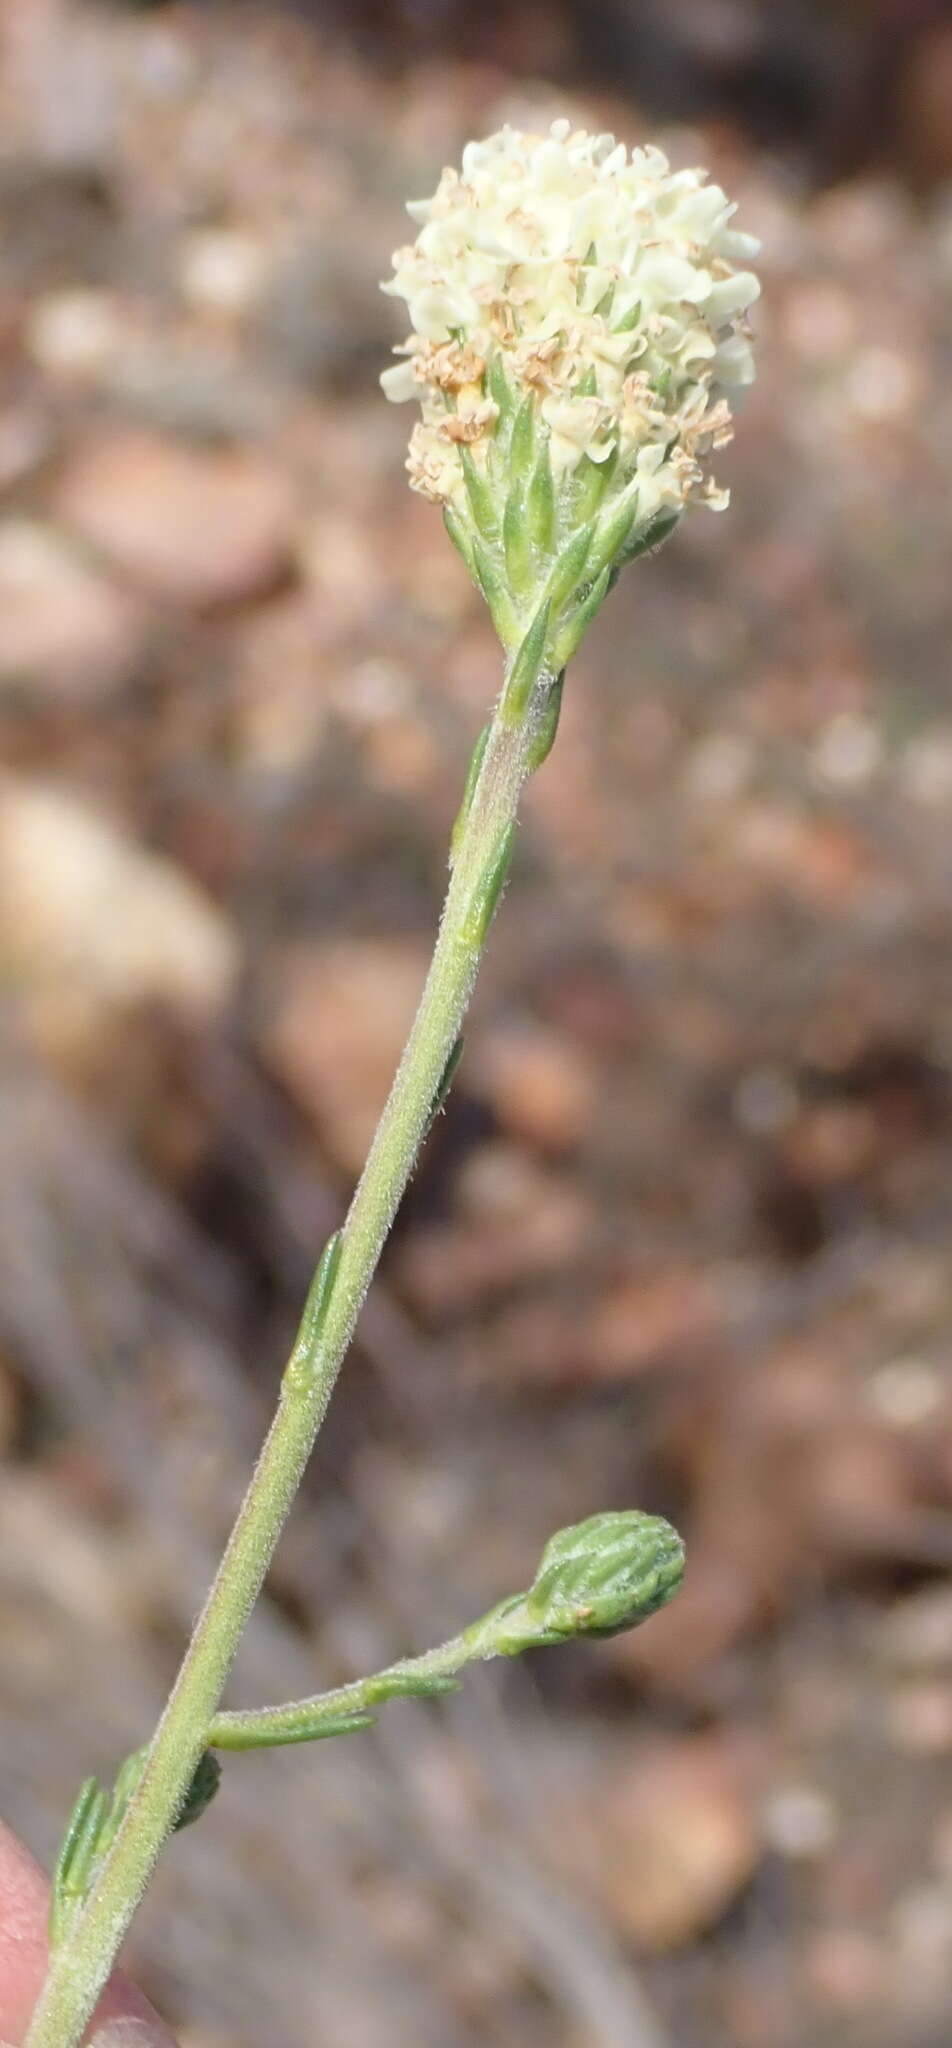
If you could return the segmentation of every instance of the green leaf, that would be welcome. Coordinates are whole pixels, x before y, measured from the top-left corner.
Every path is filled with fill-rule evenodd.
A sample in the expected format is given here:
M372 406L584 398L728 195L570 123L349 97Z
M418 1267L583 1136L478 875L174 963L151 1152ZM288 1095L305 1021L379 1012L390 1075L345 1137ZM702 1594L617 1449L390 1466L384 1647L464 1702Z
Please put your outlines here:
M504 689L501 709L508 723L517 723L521 719L537 682L544 671L552 604L546 599L539 607L518 649Z
M460 1689L458 1680L454 1677L410 1668L402 1670L398 1667L378 1675L366 1683L365 1690L368 1698L375 1703L383 1703L395 1698L434 1697L447 1695Z
M446 504L443 510L444 526L451 541L463 560L471 576L475 579L477 574L475 566L472 537L467 527L453 508Z
M577 466L570 484L573 516L573 524L578 525L585 523L597 513L616 472L618 463L617 447L612 449L602 462L595 463L589 456L584 455Z
M491 731L491 727L488 723L479 733L469 761L461 804L451 833L450 865L452 866L469 814Z
M336 1231L327 1242L312 1279L295 1342L283 1377L285 1385L291 1392L311 1388L317 1352L330 1301L342 1249L342 1231Z
M503 542L509 586L517 598L524 599L530 595L535 579L535 565L526 512L525 493L521 479L514 478L506 502L503 524Z
M576 651L589 625L600 608L609 588L612 573L610 566L605 566L575 611L568 619L556 641L555 658L565 666Z
M516 829L514 820L506 828L499 841L488 868L474 891L463 922L462 932L465 942L474 948L481 948L507 880Z
M534 465L535 448L536 402L531 390L522 401L516 414L513 424L508 456L509 474L512 484L518 481L525 485Z
M320 1716L314 1712L314 1702L300 1702L298 1716L290 1708L285 1716L277 1709L273 1721L265 1711L259 1716L249 1716L246 1724L239 1715L233 1718L226 1715L217 1716L209 1732L216 1748L232 1751L277 1747L334 1738L362 1731L374 1725L374 1715L361 1710L343 1711L336 1715Z
M568 599L574 597L582 581L596 529L593 519L576 532L556 560L547 587L547 596L552 615L556 616Z
M545 555L550 549L555 527L556 500L550 457L549 438L547 433L542 440L526 498L525 515L528 533L535 548Z
M682 515L680 511L673 510L657 514L644 530L634 535L628 547L624 549L619 557L619 563L626 563L637 559L645 553L658 548L669 536L680 521Z
M474 537L473 550L476 577L485 598L498 633L506 646L511 646L518 640L519 626L508 588L493 555L484 542Z
M527 766L530 773L535 772L547 759L556 738L560 716L565 672L563 667L553 680L531 745L527 755Z
M485 479L476 464L470 448L464 444L460 448L461 465L472 515L477 527L484 537L491 540L498 535L498 519L494 498Z
M606 566L610 567L622 556L637 517L639 498L639 486L635 483L629 485L602 513L597 525L588 566L589 572L594 575Z
M218 1791L221 1777L221 1767L216 1756L209 1750L205 1750L199 1760L190 1787L186 1793L174 1825L174 1831L178 1832L195 1823L205 1812Z
M51 1946L55 1947L63 1937L73 1913L86 1895L95 1858L100 1832L109 1808L108 1795L96 1777L89 1777L82 1785L71 1813L58 1855L52 1879L48 1926Z
M612 578L610 567L606 567L596 578L591 590L581 599L581 603L568 619L555 644L555 656L558 662L569 662L592 624L592 618L602 609Z
M93 1777L86 1780L80 1789L58 1855L51 1888L49 1927L51 1947L61 1942L76 1911L81 1907L116 1836L140 1781L149 1751L142 1747L123 1760L110 1793ZM176 1831L196 1821L208 1807L218 1787L221 1769L216 1759L206 1750L202 1755L173 1827Z
M516 400L513 390L507 378L502 355L497 350L490 358L487 379L489 394L497 407L499 416L499 424L504 427L514 413Z
M125 1758L118 1770L96 1843L97 1864L111 1846L124 1817L131 1799L140 1781L147 1757L147 1747L142 1747Z
M459 1034L447 1058L439 1084L435 1092L429 1115L428 1128L439 1114L446 1103L462 1055L464 1043L463 1035Z

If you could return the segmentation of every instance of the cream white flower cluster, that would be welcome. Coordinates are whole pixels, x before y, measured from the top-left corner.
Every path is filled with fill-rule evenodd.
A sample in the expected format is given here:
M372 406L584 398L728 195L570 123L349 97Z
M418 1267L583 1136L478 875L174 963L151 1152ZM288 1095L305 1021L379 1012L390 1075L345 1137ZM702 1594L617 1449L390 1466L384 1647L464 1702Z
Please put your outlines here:
M488 469L499 409L494 391L510 389L518 401L531 391L546 429L552 474L559 489L584 458L613 470L613 491L638 479L640 522L681 509L693 497L719 508L727 499L704 470L704 458L732 436L728 392L751 381L754 364L743 316L760 291L756 277L737 263L757 253L757 243L731 226L734 207L700 169L673 172L659 148L627 149L610 135L591 135L561 119L545 138L508 127L464 149L461 172L445 169L433 198L408 206L420 229L415 241L395 253L393 278L382 289L407 301L413 332L395 352L404 359L381 378L388 398L419 400L423 414L412 435L408 465L412 487L458 511L465 506L464 448L478 471Z

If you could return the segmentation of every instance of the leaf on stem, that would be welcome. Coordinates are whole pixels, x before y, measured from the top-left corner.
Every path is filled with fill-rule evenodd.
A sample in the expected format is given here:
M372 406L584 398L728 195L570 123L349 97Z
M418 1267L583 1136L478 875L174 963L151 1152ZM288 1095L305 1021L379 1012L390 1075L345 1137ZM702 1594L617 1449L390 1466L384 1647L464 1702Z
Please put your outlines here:
M475 523L484 537L491 540L498 534L498 520L493 496L485 480L476 465L470 449L463 443L460 448L460 459L469 502Z
M462 1055L464 1044L463 1034L458 1034L447 1058L441 1078L434 1096L429 1119L428 1130L442 1110L448 1098Z
M544 555L551 547L555 526L556 502L550 455L548 436L543 439L530 481L526 498L525 515L529 537L534 546Z
M142 1747L123 1760L110 1794L94 1776L83 1782L67 1826L53 1874L49 1914L49 1942L54 1949L63 1939L77 1910L83 1904L122 1824L145 1767L148 1751ZM218 1788L221 1772L217 1759L207 1749L202 1753L172 1829L177 1832L199 1818L207 1809Z
M485 874L475 889L465 916L462 933L465 943L477 949L481 947L498 904L508 875L516 829L513 821L504 831Z
M525 483L534 465L535 446L536 403L531 389L520 404L513 423L509 451L508 471L514 480Z
M444 525L448 536L462 558L471 576L475 578L476 572L472 538L465 524L450 506L446 506L443 513Z
M596 523L592 519L574 535L557 559L550 576L547 594L553 617L557 615L567 600L574 596L582 580L596 530Z
M563 628L556 642L555 657L563 667L577 650L587 628L601 606L610 586L612 575L611 567L606 565Z
M534 772L543 764L551 750L557 734L561 709L565 672L563 667L553 679L541 713L534 737L527 755L527 766L530 773Z
M342 1248L342 1231L337 1231L328 1240L312 1280L296 1338L284 1375L284 1384L292 1391L311 1385L322 1329L327 1315Z
M519 723L544 668L552 606L548 597L539 607L517 651L503 694L502 711L509 723Z
M317 1702L297 1702L297 1708L266 1710L254 1715L224 1714L215 1717L209 1732L209 1740L216 1749L231 1751L247 1751L260 1748L279 1747L332 1738L362 1731L375 1725L372 1713L357 1709L332 1715L314 1713Z

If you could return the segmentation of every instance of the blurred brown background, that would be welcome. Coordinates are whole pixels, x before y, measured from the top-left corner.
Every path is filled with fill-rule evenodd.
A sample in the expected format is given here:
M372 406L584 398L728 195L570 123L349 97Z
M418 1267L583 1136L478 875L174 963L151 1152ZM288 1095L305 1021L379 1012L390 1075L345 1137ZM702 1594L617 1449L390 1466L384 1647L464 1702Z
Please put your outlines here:
M672 1513L689 1540L690 1574L679 1602L636 1637L478 1675L447 1708L392 1706L371 1738L229 1764L214 1814L171 1849L132 1943L142 1981L197 2048L940 2048L952 2019L952 738L946 662L952 613L952 12L936 0L412 0L288 6L6 0L0 12L0 1444L0 1808L48 1858L81 1775L111 1769L153 1722L260 1434L316 1249L342 1212L420 983L462 771L498 672L490 629L432 510L403 486L405 416L375 386L400 322L375 287L405 229L402 198L428 190L471 132L563 111L713 165L764 242L759 379L724 467L735 509L691 517L668 550L623 582L576 663L557 750L536 783L450 1109L431 1138L231 1694L247 1700L304 1692L429 1641L524 1581L549 1530L604 1505L640 1504Z

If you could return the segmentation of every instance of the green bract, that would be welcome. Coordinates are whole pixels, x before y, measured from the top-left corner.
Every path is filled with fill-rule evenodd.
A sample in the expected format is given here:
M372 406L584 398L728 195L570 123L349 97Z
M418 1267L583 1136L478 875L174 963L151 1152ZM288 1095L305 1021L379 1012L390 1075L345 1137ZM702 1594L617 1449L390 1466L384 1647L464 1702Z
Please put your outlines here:
M487 604L503 646L512 654L525 651L538 666L539 640L544 638L548 669L558 674L570 659L623 563L664 540L677 523L681 512L667 508L644 512L645 489L637 480L622 481L615 463L597 464L586 459L575 472L553 474L550 431L531 396L515 410L512 403L501 409L484 449L480 471L467 448L461 457L466 492L461 503L443 506L447 531ZM498 370L494 388L498 391L504 372Z

